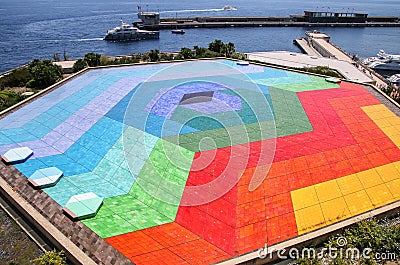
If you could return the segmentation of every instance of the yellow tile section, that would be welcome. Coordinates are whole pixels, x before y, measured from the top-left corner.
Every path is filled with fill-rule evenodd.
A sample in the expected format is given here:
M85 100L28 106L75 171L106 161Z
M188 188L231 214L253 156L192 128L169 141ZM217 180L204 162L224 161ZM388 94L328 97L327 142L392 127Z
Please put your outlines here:
M389 190L395 198L400 199L400 179L396 179L396 180L391 181L387 183L386 184Z
M370 198L374 207L377 207L382 206L388 203L388 202L392 202L396 200L386 185L387 184L381 184L381 185L366 189L366 192Z
M325 220L326 225L342 220L349 217L351 215L345 200L343 197L341 197L325 202L321 203L321 207Z
M342 196L342 194L336 180L333 180L325 182L314 185L318 198L319 202L325 202Z
M318 199L314 186L310 186L297 190L296 191L296 192L291 194L293 205L295 211L301 209L309 207L318 204Z
M374 167L373 169L372 169L357 173L356 174L362 183L362 184L364 187L365 188L370 188L384 183L381 177L375 169Z
M379 105L375 105L362 107L363 110L376 124L393 142L397 147L400 147L400 117L399 117L382 104L377 104Z
M300 234L302 234L315 230L324 226L326 226L324 216L320 207L320 205L316 204L318 205L311 206L294 212L296 220L298 232Z
M327 225L396 201L400 199L400 161L340 178L290 192L294 208L297 226L300 235ZM397 116L382 104L362 107L363 110L392 141L398 147L400 147L400 117Z
M333 180L296 190L290 192L294 208L298 233L300 235L353 216L396 201L400 199L400 161L369 170L346 176Z
M344 178L344 177L336 179L336 180L343 195L347 195L355 192L363 190L364 188L361 182L355 173L351 175L348 175L348 176Z
M344 198L347 204L351 214L354 216L370 210L373 209L373 205L368 195L365 191L366 190L362 190L351 194L345 195Z
M388 182L392 180L398 179L398 178L400 174L399 170L396 168L395 164L389 164L385 165L375 168L378 173L383 181L386 182Z

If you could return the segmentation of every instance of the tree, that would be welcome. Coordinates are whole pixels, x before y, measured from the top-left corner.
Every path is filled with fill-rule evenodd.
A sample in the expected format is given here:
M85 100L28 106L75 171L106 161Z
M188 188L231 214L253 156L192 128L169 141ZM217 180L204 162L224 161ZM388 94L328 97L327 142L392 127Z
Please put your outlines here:
M57 81L62 77L62 70L60 66L53 64L53 62L49 60L45 60L41 61L36 59L28 64L28 69L33 78L26 84L27 87L36 88L40 89L48 86L53 84Z
M77 72L87 67L88 67L88 62L87 64L86 60L82 59L79 59L74 63L73 68L73 72Z
M194 51L195 55L194 54L195 58L202 58L206 57L207 50L208 52L209 50L207 48L196 46L193 47Z
M230 42L228 44L224 44L223 46L223 50L226 57L231 57L235 52L235 47L234 43Z
M64 61L68 61L69 60L69 56L68 56L66 51L64 49L63 54Z
M159 61L160 57L160 53L159 50L155 49L156 50L151 50L149 53L150 60L151 62L155 62Z
M94 67L99 66L101 61L100 60L101 56L100 54L92 53L87 53L84 57L84 59L90 67Z
M184 60L185 59L189 59L193 58L193 54L191 49L185 47L181 49L180 53Z
M61 60L60 57L59 53L54 53L53 58L53 60L57 62Z
M224 43L220 40L217 39L213 41L214 42L209 43L209 50L219 53L222 53L223 51L223 49Z

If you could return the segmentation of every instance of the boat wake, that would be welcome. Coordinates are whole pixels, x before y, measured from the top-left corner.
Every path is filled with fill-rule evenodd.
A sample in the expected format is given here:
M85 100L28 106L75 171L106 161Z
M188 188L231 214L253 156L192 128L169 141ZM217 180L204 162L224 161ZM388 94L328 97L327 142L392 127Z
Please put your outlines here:
M86 41L96 41L103 40L103 38L84 38L80 39L75 40L77 41L83 42Z
M195 9L183 10L179 10L163 11L159 12L162 13L187 13L194 12L192 13L199 12L215 12L224 11L224 9L222 8L218 8L216 9Z

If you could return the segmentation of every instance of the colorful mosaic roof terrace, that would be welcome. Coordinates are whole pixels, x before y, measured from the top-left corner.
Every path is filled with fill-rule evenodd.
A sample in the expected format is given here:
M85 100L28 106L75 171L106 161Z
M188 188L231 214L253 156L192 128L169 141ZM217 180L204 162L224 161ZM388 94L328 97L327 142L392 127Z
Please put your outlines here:
M219 262L315 230L399 200L400 196L400 118L361 85L344 82L337 84L327 82L323 78L255 65L243 66L227 60L216 60L166 64L158 64L90 70L0 120L0 155L16 147L28 147L34 151L26 162L13 165L28 178L37 170L52 167L57 168L64 173L56 185L42 190L63 208L72 196L88 193L93 193L103 199L103 204L95 216L81 221L89 228L136 264L202 264Z

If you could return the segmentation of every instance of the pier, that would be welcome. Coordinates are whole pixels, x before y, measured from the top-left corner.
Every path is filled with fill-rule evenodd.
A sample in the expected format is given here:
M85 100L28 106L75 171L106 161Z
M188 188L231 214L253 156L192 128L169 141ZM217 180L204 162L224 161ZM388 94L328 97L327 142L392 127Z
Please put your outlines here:
M336 70L349 80L358 81L363 80L362 76L367 77L374 82L378 88L386 88L387 84L384 78L364 65L353 56L352 56L331 42L329 35L318 31L314 31L312 32L306 32L307 38L301 38L294 40L294 43L305 53L311 56L318 56L328 58L333 61L328 62L328 67ZM351 67L345 67L339 62L345 62L351 65ZM366 80L361 82L370 83ZM349 70L342 70L347 69Z
M330 23L306 22L284 21L271 21L267 20L239 22L240 21L229 21L233 18L227 18L226 17L227 21L211 22L213 21L199 22L195 20L182 22L170 21L160 22L160 24L154 25L149 25L143 26L145 29L154 30L156 29L161 30L176 29L201 28L218 28L241 27L400 27L400 22L381 22L359 23Z
M239 27L400 27L399 17L387 16L368 17L368 14L356 13L349 13L304 11L304 15L291 15L286 17L238 16L210 17L164 18L160 18L159 12L139 12L137 17L141 20L134 24L141 28L152 30L182 29L193 28L216 28Z

